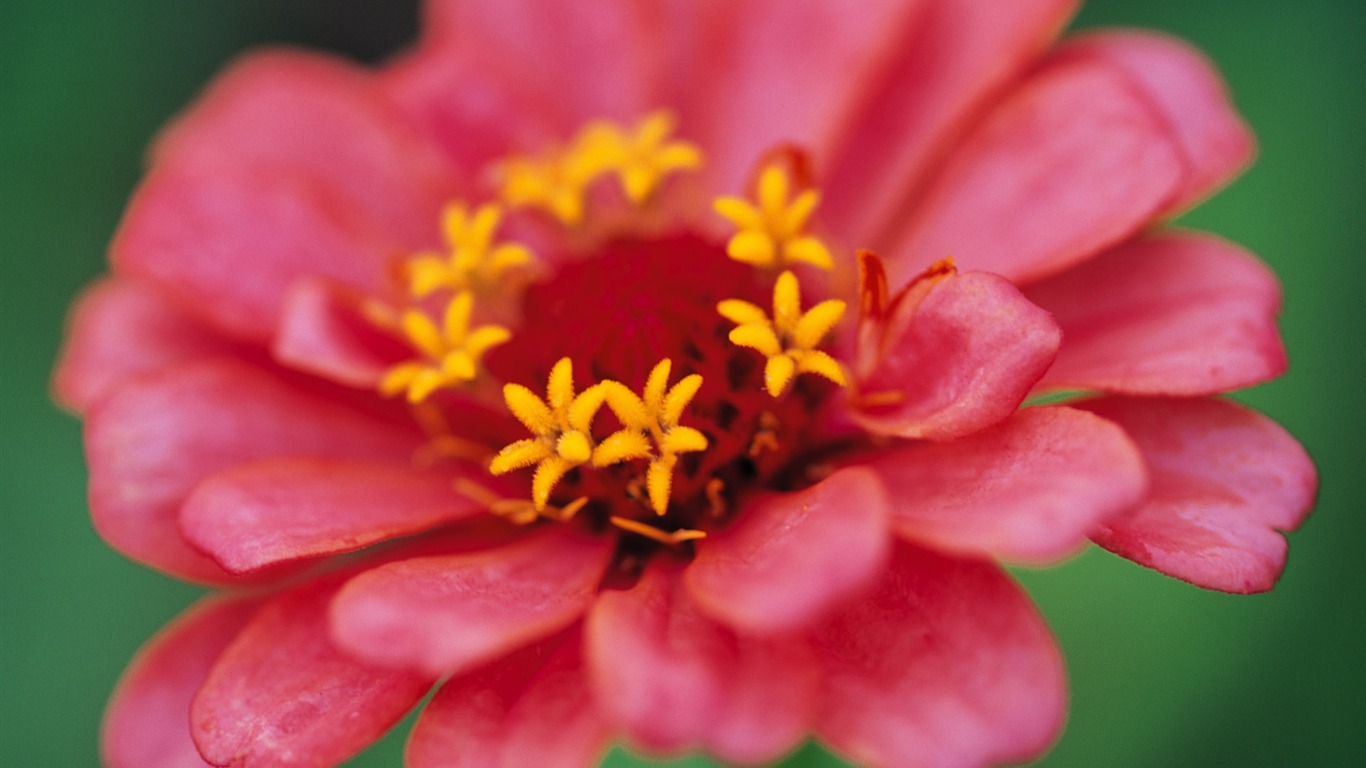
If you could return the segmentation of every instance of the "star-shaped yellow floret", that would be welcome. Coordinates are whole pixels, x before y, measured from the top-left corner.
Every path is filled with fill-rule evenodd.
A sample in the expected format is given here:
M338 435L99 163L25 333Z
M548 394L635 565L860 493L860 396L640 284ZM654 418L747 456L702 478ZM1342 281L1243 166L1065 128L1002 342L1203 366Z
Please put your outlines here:
M697 169L703 161L699 148L688 142L670 138L676 128L676 120L670 112L661 110L652 113L638 123L633 132L624 132L611 123L601 123L591 126L583 144L588 150L602 153L606 164L617 173L625 195L636 205L642 204L658 187L667 176L679 171Z
M502 197L510 206L535 207L548 211L566 225L577 225L584 219L587 187L604 175L616 174L628 199L638 205L647 200L665 178L679 171L698 168L702 162L701 151L691 143L671 138L677 122L670 112L662 110L649 114L632 129L625 129L613 122L602 120L594 121L585 126L566 147L537 157L517 156L506 161L502 168Z
M727 253L732 259L763 268L774 268L798 262L807 263L827 270L833 267L832 254L821 239L806 233L807 223L819 203L819 192L813 189L803 190L790 200L791 181L787 172L781 164L773 163L764 167L760 175L757 192L757 199L754 203L738 197L726 196L715 199L713 206L716 211L735 225L738 230L727 243Z
M473 296L468 292L460 292L448 303L441 329L423 312L412 309L406 311L399 317L399 327L406 338L426 359L406 362L391 368L381 380L378 390L388 397L406 391L408 401L415 404L423 401L436 390L473 380L477 375L484 354L490 349L509 340L511 335L507 328L487 324L470 329L470 319L473 308Z
M773 294L773 318L769 318L761 307L734 298L720 302L717 308L720 314L737 325L729 334L730 341L736 345L753 349L766 356L765 377L766 388L772 396L779 397L797 373L815 373L843 386L847 385L844 371L835 358L815 348L842 318L846 310L845 302L838 300L823 301L803 313L800 306L800 289L797 278L788 270L778 277Z
M603 403L605 394L604 385L595 385L575 395L571 359L563 358L554 365L549 376L545 401L521 384L506 384L503 390L506 405L512 413L534 436L508 445L497 454L490 464L490 470L495 476L536 464L532 487L532 501L537 511L545 510L552 488L573 468L589 461L593 457L594 446L590 432L592 420Z
M498 243L493 239L503 216L502 207L495 203L483 204L472 212L461 202L447 205L442 214L442 227L447 247L447 254L424 252L414 257L408 266L409 288L413 296L421 298L443 287L457 292L469 289L481 290L496 286L506 271L533 263L534 257L526 246L515 243Z
M646 487L651 506L657 514L663 515L667 509L672 483L672 476L679 454L705 450L709 441L698 429L679 425L681 417L702 384L702 376L695 374L686 376L670 388L667 383L671 372L671 360L663 359L651 370L641 398L625 385L612 381L603 382L607 404L622 424L622 428L603 440L593 452L593 464L600 467L635 459L650 459L646 474Z

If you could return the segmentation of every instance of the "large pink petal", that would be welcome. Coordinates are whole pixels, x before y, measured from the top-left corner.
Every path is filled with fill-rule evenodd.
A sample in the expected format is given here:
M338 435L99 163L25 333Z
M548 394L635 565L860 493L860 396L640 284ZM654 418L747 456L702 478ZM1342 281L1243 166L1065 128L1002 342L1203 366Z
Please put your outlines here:
M213 764L265 768L321 768L336 765L377 739L421 699L434 680L418 675L366 665L337 649L328 638L326 606L341 581L335 577L294 588L269 601L221 655L192 703L190 718L195 741L204 757Z
M374 390L388 368L410 357L413 351L393 334L383 331L364 316L365 294L323 280L304 279L295 282L285 295L281 311L281 319L271 351L275 359L284 365L322 377L334 382L361 389Z
M101 735L101 759L108 768L189 768L205 765L190 735L189 716L191 701L220 654L252 616L260 601L247 599L214 599L197 604L164 628L141 649L120 680L106 710Z
M981 272L928 275L911 286L907 295L895 305L875 333L860 338L855 375L858 391L853 415L864 428L876 433L912 438L951 439L982 429L1012 414L1053 360L1060 342L1060 330L1047 313L1030 303L1003 277Z
M673 75L684 79L682 100L692 121L684 126L706 149L711 190L718 192L740 192L755 164L766 151L779 143L794 143L814 149L822 161L863 90L859 84L876 80L903 55L925 2L886 0L862 2L855 14L840 0L792 3L787 0L756 0L744 3L721 3L700 14L712 22L703 36L685 42L693 49L679 52ZM697 14L700 3L680 4L683 13ZM673 17L660 21L672 29Z
M471 673L454 678L442 686L420 715L408 744L405 764L411 768L584 768L597 765L611 736L591 697L581 647L581 629L576 625L559 637L548 639Z
M827 677L817 735L837 752L860 765L905 768L973 766L1027 761L1042 752L1060 731L1066 707L1065 676L1061 657L1041 617L1014 583L998 569L982 561L952 559L902 543L885 578L874 594L849 608L820 631L817 642Z
M768 496L742 510L742 517L734 524L698 543L697 557L686 571L684 581L693 600L710 616L744 632L765 633L807 625L871 582L884 567L890 543L887 526L889 501L876 474L853 468L842 470L810 488L794 493Z
M78 412L84 412L101 396L117 387L120 382L133 375L154 372L187 360L233 353L236 349L169 301L148 284L137 281L111 278L92 285L79 297L70 314L66 336L53 378L54 395L62 405Z
M216 79L196 103L162 133L152 150L153 165L186 169L269 168L333 190L339 203L399 243L422 244L436 237L438 208L454 190L452 173L440 154L397 114L373 73L342 60L311 53L281 50L258 53L241 58Z
M283 458L243 464L213 476L197 486L181 508L180 525L186 538L232 573L243 573L283 562L356 550L383 540L416 533L441 524L463 520L484 512L485 506L454 490L453 475L345 459Z
M749 764L771 761L793 747L810 727L818 684L813 657L806 641L790 636L753 637L739 634L705 617L691 602L680 582L681 570L677 565L658 561L649 566L639 582L629 590L603 593L590 614L587 627L587 652L600 707L625 730L632 744L652 752L671 753L700 746L725 761Z
M439 675L466 669L559 630L581 617L591 603L615 545L612 537L587 535L561 525L505 547L470 553L403 560L370 570L350 581L338 596L333 607L333 632L340 645L361 657L389 666L419 668Z
M886 485L895 530L904 538L943 551L1034 563L1056 560L1081 550L1095 526L1127 510L1142 497L1147 482L1142 457L1120 428L1089 413L1063 407L1026 408L992 428L952 442L908 444L873 454L867 463Z
M177 576L199 581L222 582L231 578L215 562L191 548L181 537L177 519L181 503L198 483L214 473L251 460L281 456L341 457L407 464L421 438L413 432L352 409L320 393L295 388L261 370L237 361L219 360L184 365L128 384L99 402L88 415L85 440L90 466L89 498L94 526L110 545L134 559Z
M862 97L849 115L839 148L830 165L823 214L849 245L885 250L884 230L904 217L908 202L937 158L989 100L1041 54L1074 11L1078 0L1013 0L1007 3L976 0L926 0L921 6L909 35L902 37L893 64L884 70L876 84L855 89Z
M1121 425L1141 449L1149 465L1151 480L1150 494L1132 515L1110 522L1093 535L1098 544L1136 562L1203 587L1241 594L1272 589L1285 564L1287 545L1280 532L1296 529L1313 505L1317 484L1316 469L1300 444L1271 420L1245 407L1220 399L1147 399L1114 397L1085 402L1085 407Z
M1146 395L1205 395L1244 387L1274 378L1285 370L1286 357L1276 323L1281 297L1276 276L1249 253L1215 237L1190 233L1164 233L1134 241L1092 261L1030 287L1025 295L1052 314L1063 330L1064 343L1053 366L1039 383L1041 387L1067 387Z
M936 260L951 256L963 267L997 273L1023 283L1061 270L1133 234L1163 210L1183 180L1184 166L1167 127L1127 78L1109 67L1064 59L1036 72L1008 97L955 149L951 159L928 188L899 240L886 251L893 284L902 281Z
M325 277L374 291L381 290L385 260L404 249L372 229L340 198L338 189L276 168L184 169L164 166L148 175L135 195L110 251L116 271L150 280L193 308L222 331L253 342L266 343L274 335L285 291L295 280L309 276Z
M1200 51L1182 41L1153 32L1125 30L1093 33L1069 41L1055 53L1059 57L1099 60L1121 71L1135 84L1166 123L1185 164L1184 179L1175 197L1166 204L1163 215L1178 213L1205 198L1243 171L1255 155L1255 140L1249 128L1231 103L1227 87L1211 62Z
M222 330L257 341L268 340L277 320L281 298L293 280L308 275L326 276L367 289L380 288L387 259L436 241L439 206L450 196L452 173L437 152L397 119L367 73L322 57L293 53L272 53L246 58L225 74L190 111L167 131L153 151L153 169L134 197L111 250L116 270L150 278L180 296Z

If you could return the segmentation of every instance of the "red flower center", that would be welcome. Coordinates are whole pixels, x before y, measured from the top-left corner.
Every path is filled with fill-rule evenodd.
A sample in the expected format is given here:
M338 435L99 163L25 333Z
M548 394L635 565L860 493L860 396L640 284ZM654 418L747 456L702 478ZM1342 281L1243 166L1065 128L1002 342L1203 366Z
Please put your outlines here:
M688 408L688 424L702 432L710 443L705 451L681 455L675 472L668 514L657 517L646 497L640 465L620 464L588 472L572 471L556 487L551 501L560 506L585 495L592 500L581 513L603 523L611 516L644 521L661 530L708 530L728 521L740 494L766 488L793 488L808 482L790 470L800 449L813 443L807 436L833 383L812 376L799 379L787 397L775 398L765 391L763 358L728 341L733 324L716 313L717 303L734 297L762 305L770 289L762 283L763 274L727 257L724 249L690 234L661 239L613 241L592 257L561 265L549 280L525 291L522 323L511 341L488 353L487 369L499 381L545 382L557 357L569 357L577 374L595 380L611 379L639 389L661 357L671 358L675 380L697 373L704 381ZM603 413L604 423L614 421L610 413Z

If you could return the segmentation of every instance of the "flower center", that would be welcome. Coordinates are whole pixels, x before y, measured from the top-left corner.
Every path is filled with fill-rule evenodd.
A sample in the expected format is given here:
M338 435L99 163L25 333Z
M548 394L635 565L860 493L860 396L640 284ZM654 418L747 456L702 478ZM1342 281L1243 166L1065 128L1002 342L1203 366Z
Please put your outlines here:
M452 396L432 397L445 389L488 400L487 379L501 380L503 403L528 434L504 446L488 464L493 476L531 470L530 499L502 499L470 482L461 491L483 496L493 511L520 524L578 517L672 545L698 538L732 518L741 496L763 488L794 488L810 481L795 471L828 393L846 384L844 366L819 347L846 312L844 301L826 300L803 310L799 279L792 269L831 269L835 257L810 227L820 194L805 182L805 165L793 150L776 151L757 170L751 197L717 197L712 208L736 228L724 247L694 235L621 234L622 217L601 210L604 205L654 211L640 218L641 228L657 231L670 177L703 164L699 149L672 136L674 120L659 112L630 129L603 122L591 122L568 143L536 157L511 157L496 166L497 198L476 206L455 200L442 215L447 253L416 253L405 266L409 306L376 311L377 321L408 340L418 357L391 367L378 388L430 412ZM541 243L561 243L559 252L539 253L500 234L505 216L516 216L517 226L542 230ZM542 281L523 290L528 273L545 264ZM543 236L547 223L565 236Z
M547 350L572 361L572 370L593 380L614 380L639 391L662 356L670 360L674 380L696 375L703 380L687 409L687 424L707 438L706 450L681 454L674 469L670 502L663 517L651 509L642 467L626 463L566 475L550 499L562 505L582 496L591 498L586 511L626 520L642 520L664 531L709 529L727 520L740 493L799 482L787 472L822 400L835 386L819 378L801 378L786 397L776 399L766 390L764 358L728 340L734 325L715 310L726 299L762 302L769 289L754 270L727 257L724 249L689 234L666 239L620 241L608 245L598 255L560 267L549 281L531 287L525 294L521 327L510 342L489 353L486 367L495 378L505 381L545 382L551 373ZM622 419L603 414L602 434L612 432Z

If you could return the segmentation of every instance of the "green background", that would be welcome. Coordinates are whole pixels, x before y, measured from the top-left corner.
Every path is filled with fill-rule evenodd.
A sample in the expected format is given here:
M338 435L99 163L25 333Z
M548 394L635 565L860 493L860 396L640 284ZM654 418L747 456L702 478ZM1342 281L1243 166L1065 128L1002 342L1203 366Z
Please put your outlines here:
M1196 42L1219 64L1261 141L1261 158L1246 176L1187 218L1188 224L1217 231L1254 249L1276 268L1285 283L1284 331L1293 362L1288 376L1244 395L1300 437L1318 462L1323 478L1318 511L1292 539L1291 558L1281 585L1271 594L1244 598L1204 592L1094 550L1058 569L1019 574L1051 622L1069 659L1073 700L1070 724L1044 766L1358 765L1366 723L1366 626L1361 553L1366 537L1360 433L1363 427L1363 211L1362 119L1366 117L1361 0L1095 0L1084 9L1077 26L1132 25L1164 29ZM304 43L374 60L412 38L415 12L409 3L349 0L153 0L68 3L6 0L0 12L0 412L0 759L4 766L93 766L100 710L122 666L142 642L197 592L126 561L102 545L87 523L79 424L50 405L46 389L66 305L76 290L103 270L103 250L138 174L146 142L234 53L264 42ZM405 727L353 762L359 766L398 766ZM788 766L841 766L812 747L793 757ZM608 763L619 768L640 763L616 752Z

